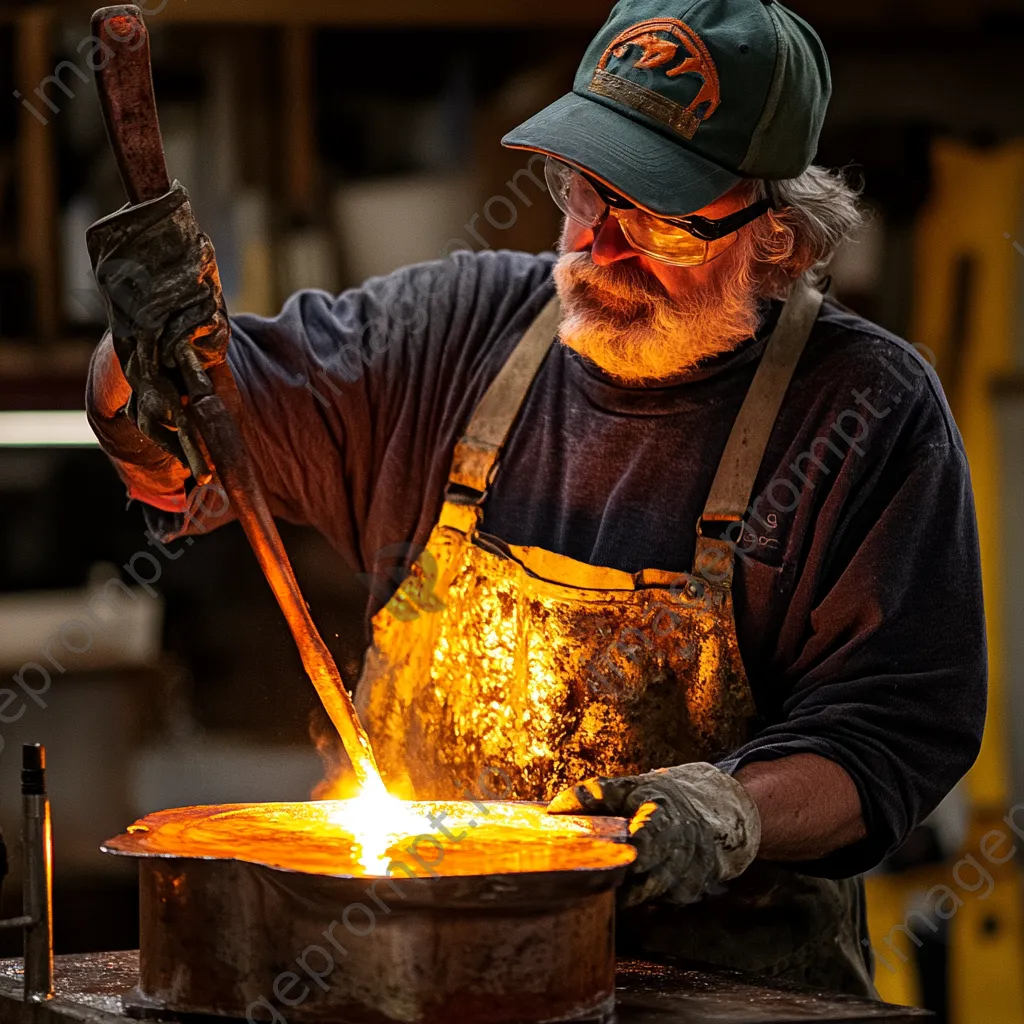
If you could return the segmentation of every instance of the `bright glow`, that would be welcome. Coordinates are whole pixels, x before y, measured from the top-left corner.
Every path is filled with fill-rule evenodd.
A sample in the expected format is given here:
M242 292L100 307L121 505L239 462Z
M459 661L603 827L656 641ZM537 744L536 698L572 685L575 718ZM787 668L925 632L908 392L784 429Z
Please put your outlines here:
M84 411L0 411L0 447L69 447L96 446L98 442L89 425Z
M369 875L385 875L392 858L387 853L403 839L413 837L425 831L425 817L412 811L407 803L383 790L377 791L375 786L372 790L364 790L356 797L341 802L326 815L329 822L350 832L360 851L358 858L360 864Z

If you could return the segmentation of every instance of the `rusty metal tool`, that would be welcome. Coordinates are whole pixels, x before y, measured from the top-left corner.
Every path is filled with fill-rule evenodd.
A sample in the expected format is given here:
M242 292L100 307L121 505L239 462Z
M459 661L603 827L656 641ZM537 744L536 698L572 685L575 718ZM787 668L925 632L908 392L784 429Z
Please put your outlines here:
M40 744L23 744L22 759L22 801L23 815L22 850L23 856L22 875L23 903L21 916L0 921L0 930L22 929L24 938L24 1001L28 1004L49 1002L53 997L54 960L52 934L53 902L53 850L50 808L46 784L46 749ZM3 870L6 875L6 849L3 849Z
M192 393L183 405L184 417L176 424L193 474L201 484L210 478L203 450L210 460L288 623L306 671L342 741L360 786L384 790L367 735L363 728L336 665L311 618L282 541L258 483L253 462L229 407L238 401L236 384L226 363L210 372L214 393ZM99 9L92 17L93 37L105 40L113 54L96 73L97 90L111 146L130 202L135 204L159 197L171 189L155 102L148 33L138 6L118 5ZM178 366L185 381L195 380L194 366Z

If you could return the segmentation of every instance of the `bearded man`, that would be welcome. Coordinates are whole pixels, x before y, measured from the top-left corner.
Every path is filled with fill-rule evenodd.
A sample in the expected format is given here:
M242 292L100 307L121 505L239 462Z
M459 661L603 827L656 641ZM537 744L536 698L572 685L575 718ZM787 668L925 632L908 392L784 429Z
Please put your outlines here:
M239 418L275 515L320 529L360 572L382 575L397 549L408 574L371 599L372 631L356 699L388 782L426 798L456 797L485 770L508 782L507 797L551 800L551 811L625 816L639 854L621 894L619 949L751 971L853 993L873 992L860 875L897 847L973 763L984 724L986 662L976 526L966 456L935 373L911 346L821 295L820 269L859 220L855 196L841 178L812 164L831 85L821 41L802 19L771 0L622 0L585 55L572 92L511 133L504 143L543 155L550 194L566 216L558 256L466 251L338 294L298 292L275 319L225 315L207 240L195 230L182 188L94 225L88 240L113 327L93 360L88 401L93 426L161 543L220 524L189 481L173 431L177 397L168 371L185 344L207 370L227 361L240 389ZM116 269L141 265L150 285L126 290Z

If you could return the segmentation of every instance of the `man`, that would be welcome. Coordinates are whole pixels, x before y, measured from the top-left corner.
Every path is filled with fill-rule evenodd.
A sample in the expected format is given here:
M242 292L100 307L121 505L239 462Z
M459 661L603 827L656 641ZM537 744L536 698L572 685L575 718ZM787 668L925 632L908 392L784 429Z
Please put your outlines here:
M973 763L983 729L986 667L977 537L966 457L935 373L907 344L823 297L815 273L859 220L854 195L841 179L811 164L831 86L823 47L808 24L772 0L623 0L587 51L571 93L508 135L505 144L547 155L547 185L566 216L558 256L457 252L449 261L401 270L338 296L302 291L273 319L226 318L208 240L198 233L181 186L154 202L121 211L90 229L90 248L113 327L95 355L88 392L92 425L164 541L219 523L191 491L173 430L181 383L230 366L241 392L237 412L275 514L319 528L360 571L380 574L396 550L407 554L408 579L372 600L373 633L356 699L389 782L427 797L457 796L485 768L510 781L512 797L552 800L551 811L624 815L639 856L623 890L619 947L797 980L839 991L872 993L859 875L897 846ZM151 283L139 292L118 281L123 266L141 266Z

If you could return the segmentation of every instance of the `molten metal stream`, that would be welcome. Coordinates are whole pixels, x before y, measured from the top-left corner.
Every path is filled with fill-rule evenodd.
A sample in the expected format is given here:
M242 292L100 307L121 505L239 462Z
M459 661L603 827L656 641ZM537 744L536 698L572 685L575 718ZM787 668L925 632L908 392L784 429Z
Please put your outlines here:
M318 632L303 598L286 551L260 487L250 455L223 396L234 405L238 405L237 390L227 365L211 369L210 375L217 393L200 396L189 404L190 414L198 426L203 441L215 464L218 476L289 626L305 669L340 737L362 791L379 796L387 794L375 762L368 736L361 724L336 664Z
M339 735L361 790L365 793L386 796L386 791L374 758L369 739L361 724L338 669L310 616L279 534L259 492L246 490L240 493L227 482L232 471L226 471L224 460L217 461L219 476L250 540L252 547L291 630L305 669ZM252 505L263 504L265 515L250 507L246 499L258 496Z

